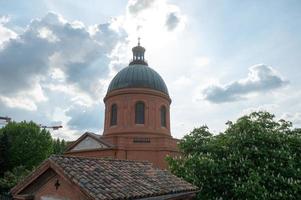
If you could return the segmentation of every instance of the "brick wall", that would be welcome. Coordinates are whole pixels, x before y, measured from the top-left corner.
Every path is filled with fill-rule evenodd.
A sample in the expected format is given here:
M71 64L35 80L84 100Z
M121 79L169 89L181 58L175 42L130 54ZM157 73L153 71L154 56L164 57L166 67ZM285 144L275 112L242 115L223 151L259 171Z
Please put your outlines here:
M54 177L44 185L36 192L34 200L82 200L87 199L84 195L79 189L78 187L73 184L71 184L67 181L60 177L60 176L57 175ZM55 185L57 180L59 181L60 186L56 189Z
M111 92L109 96L104 99L105 105L105 114L104 131L104 135L126 133L133 133L137 132L142 133L159 133L165 135L170 135L170 100L168 96L158 91L153 90L149 89L137 89L129 88ZM135 104L139 101L144 102L145 106L145 124L135 124ZM117 105L118 112L117 121L117 125L111 126L110 125L111 107L114 103ZM162 106L166 106L166 127L162 127L161 124L160 110Z

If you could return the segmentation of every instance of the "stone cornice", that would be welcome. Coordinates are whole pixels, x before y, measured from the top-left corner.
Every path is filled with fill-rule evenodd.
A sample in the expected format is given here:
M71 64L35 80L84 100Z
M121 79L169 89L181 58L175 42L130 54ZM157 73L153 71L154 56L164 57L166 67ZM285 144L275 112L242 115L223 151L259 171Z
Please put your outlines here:
M145 88L124 88L126 89L121 89L115 90L109 93L104 97L103 101L106 102L107 99L111 97L120 95L129 94L144 94L157 96L161 97L165 99L171 104L171 98L169 96L162 92L156 90Z

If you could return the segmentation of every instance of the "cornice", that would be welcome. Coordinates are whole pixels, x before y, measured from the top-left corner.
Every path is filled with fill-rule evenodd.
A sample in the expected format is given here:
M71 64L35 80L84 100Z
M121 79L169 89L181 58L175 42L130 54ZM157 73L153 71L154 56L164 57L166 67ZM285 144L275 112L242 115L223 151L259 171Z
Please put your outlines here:
M109 92L104 98L103 100L105 103L107 99L115 96L129 94L143 94L152 95L164 98L165 99L171 104L171 98L169 96L162 92L155 90L147 88L123 88L125 89L120 89Z

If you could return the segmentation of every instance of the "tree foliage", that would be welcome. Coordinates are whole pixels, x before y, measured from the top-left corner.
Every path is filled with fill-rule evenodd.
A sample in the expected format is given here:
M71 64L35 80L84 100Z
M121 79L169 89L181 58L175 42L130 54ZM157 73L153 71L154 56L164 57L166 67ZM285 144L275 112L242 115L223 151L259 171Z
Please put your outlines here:
M1 133L1 130L0 133L0 178L9 167L8 164L9 155L8 151L9 147L8 137L7 133Z
M274 115L267 112L255 112L240 118L235 122L227 122L228 126L224 133L217 135L211 134L206 126L194 130L183 138L179 145L182 152L182 156L177 158L168 158L169 165L172 172L177 175L196 185L200 188L198 199L301 199L301 133L300 129L292 129L292 123L284 120L276 121Z
M13 169L13 168L21 165L30 170L31 169L49 156L53 152L52 145L52 139L50 133L44 129L42 129L36 124L32 122L26 122L24 121L19 123L15 122L8 123L7 125L0 129L0 138L7 137L6 142L7 154L9 155L7 161L6 161L8 169Z
M24 121L19 123L15 122L10 122L5 126L0 129L0 190L6 190L13 186L30 171L48 157L52 154L62 154L64 151L67 145L64 140L56 139L52 139L50 132L45 129L41 129L39 125L38 125L33 122L28 122Z
M1 178L0 179L0 191L7 191L14 186L26 176L30 173L30 170L27 169L23 166L19 166L14 168L10 171L7 171L5 172L3 177Z
M53 141L53 154L59 155L64 154L62 153L66 150L67 144L64 139L60 140L59 138L55 139Z

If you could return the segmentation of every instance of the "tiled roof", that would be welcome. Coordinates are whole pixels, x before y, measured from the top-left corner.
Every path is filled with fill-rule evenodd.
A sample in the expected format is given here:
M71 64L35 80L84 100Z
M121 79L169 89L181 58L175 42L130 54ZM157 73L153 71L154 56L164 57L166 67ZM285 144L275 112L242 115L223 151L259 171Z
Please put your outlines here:
M134 161L120 160L106 159L65 156L53 156L48 159L64 172L64 175L88 193L92 197L97 200L130 199L138 199L148 197L193 191L197 191L197 187L196 187L177 177L168 172L170 171L153 168L151 163L142 161Z

